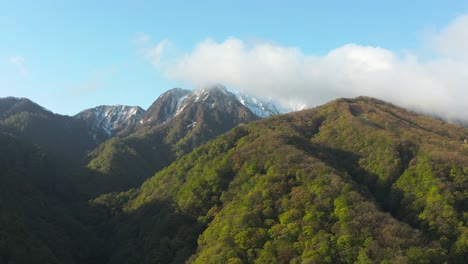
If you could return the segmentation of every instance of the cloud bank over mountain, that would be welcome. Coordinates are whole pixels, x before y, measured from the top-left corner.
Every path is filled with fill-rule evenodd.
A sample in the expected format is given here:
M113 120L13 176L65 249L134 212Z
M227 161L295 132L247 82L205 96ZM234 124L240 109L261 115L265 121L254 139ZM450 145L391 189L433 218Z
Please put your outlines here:
M248 43L240 39L232 37L220 42L211 39L207 39L197 44L191 52L163 62L159 61L161 56L157 56L157 61L151 62L160 65L168 78L188 83L194 87L215 83L221 83L229 87L258 96L276 100L285 106L292 106L303 104L314 106L339 97L353 97L362 95L377 97L415 110L436 114L449 119L456 118L468 120L468 36L468 14L457 18L448 25L431 36L428 43L431 48L431 58L422 58L411 52L403 54L380 47L365 46L356 44L349 44L336 48L321 56L305 53L296 47L287 47L266 42ZM168 40L164 40L155 47L161 47Z

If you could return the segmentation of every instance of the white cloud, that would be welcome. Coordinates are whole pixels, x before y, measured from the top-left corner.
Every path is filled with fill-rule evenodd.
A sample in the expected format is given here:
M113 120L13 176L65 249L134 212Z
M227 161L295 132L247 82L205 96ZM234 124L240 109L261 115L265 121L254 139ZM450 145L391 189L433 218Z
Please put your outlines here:
M166 40L163 40L156 45L149 49L145 50L144 55L146 59L152 62L153 66L157 68L158 67L160 66L161 60L163 53L164 49L169 45L169 41L165 39Z
M433 37L435 57L428 61L423 61L415 55L408 53L404 56L384 48L349 44L334 49L323 56L316 56L312 54L306 54L296 47L288 47L262 42L248 43L232 37L221 42L208 39L198 44L191 52L172 61L165 62L164 70L168 78L189 83L195 87L215 83L221 83L232 88L248 92L254 95L276 99L284 105L291 105L303 103L313 106L341 97L353 97L362 95L371 96L387 100L399 105L417 110L434 113L449 118L462 118L468 121L468 88L468 16L461 16ZM159 65L166 41L155 46L154 56L147 57Z
M148 34L140 33L135 37L134 41L139 47L138 53L151 63L155 68L159 68L162 60L162 57L165 51L170 44L170 43L166 38L155 45L151 45L151 38Z
M23 57L19 56L13 56L9 58L10 63L14 64L18 69L23 76L26 77L28 76L28 72L24 64L25 64L25 60Z
M464 15L458 17L436 35L434 36L433 41L433 45L436 51L446 56L451 56L449 57L456 58L463 57L464 59L468 59L468 15Z

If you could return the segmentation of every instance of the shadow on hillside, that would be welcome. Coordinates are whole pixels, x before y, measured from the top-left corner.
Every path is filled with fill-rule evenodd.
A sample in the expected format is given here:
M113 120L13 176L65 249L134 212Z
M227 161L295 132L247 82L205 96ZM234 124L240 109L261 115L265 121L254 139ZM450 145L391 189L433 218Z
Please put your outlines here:
M167 201L152 201L129 213L122 213L112 216L111 208L103 206L94 210L101 211L94 216L101 219L95 219L96 222L102 221L102 225L96 229L100 231L100 236L103 242L104 250L108 258L108 263L183 263L195 252L198 237L203 231L205 226L200 224L196 219L180 214L177 209L176 206Z
M351 176L353 180L360 184L368 186L374 186L379 178L378 175L369 172L360 166L359 161L362 156L350 151L329 147L324 145L311 142L305 138L301 137L291 137L289 143L306 152L313 157L322 161L331 167L339 171L344 172Z
M398 178L399 174L389 181L384 183L380 181L378 175L367 170L358 163L362 156L350 151L334 148L311 142L305 138L299 137L292 137L289 143L306 152L312 156L324 162L329 166L350 176L352 180L359 185L364 195L374 200L383 210L396 216L396 210L399 206L399 198L402 194L390 189L392 185ZM401 174L407 168L412 156L408 156L404 158L401 170Z

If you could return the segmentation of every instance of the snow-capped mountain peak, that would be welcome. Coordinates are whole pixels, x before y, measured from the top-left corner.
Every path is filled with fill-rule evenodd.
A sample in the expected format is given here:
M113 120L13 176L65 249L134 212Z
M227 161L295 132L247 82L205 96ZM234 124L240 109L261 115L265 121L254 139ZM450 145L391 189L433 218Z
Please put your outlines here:
M229 92L228 92L227 88L221 85L215 85L211 86L207 86L203 87L193 90L192 94L195 98L195 102L207 100L209 96L215 94L215 93L219 93L223 95L228 95Z
M174 116L180 108L183 102L191 93L191 91L179 88L176 88L169 90L159 96L157 100L150 106L141 120L139 124L152 123L155 125L165 122Z
M245 111L249 111L251 116L258 118L263 118L280 113L277 108L273 103L259 99L244 93L240 93L232 91L221 85L214 85L201 87L193 90L188 90L177 88L172 89L160 95L156 101L150 106L140 121L136 126L136 131L146 131L153 127L167 122L176 117L183 115L189 111L203 111L198 109L203 109L219 113L224 111L229 114L233 113L242 107ZM239 121L242 117L237 116L235 122Z
M199 103L205 104L209 108L213 108L217 106L224 108L231 106L233 101L236 101L236 97L223 86L221 85L216 85L214 86L209 86L196 89L191 91L188 95L181 99L176 112L174 116L178 115L184 111L188 105Z
M194 90L182 100L175 114L175 116L183 112L187 105L191 103L196 103L203 102L211 108L215 107L218 103L222 107L230 106L235 100L249 109L252 113L261 118L265 118L280 113L273 103L261 100L253 96L243 93L234 91L230 91L225 87L221 85L215 85L199 88Z
M141 108L137 106L114 105L112 106L103 105L97 107L85 110L74 116L74 118L83 120L87 123L95 139L107 136L108 137L113 136L116 132L140 121L145 111ZM102 135L103 132L106 135Z

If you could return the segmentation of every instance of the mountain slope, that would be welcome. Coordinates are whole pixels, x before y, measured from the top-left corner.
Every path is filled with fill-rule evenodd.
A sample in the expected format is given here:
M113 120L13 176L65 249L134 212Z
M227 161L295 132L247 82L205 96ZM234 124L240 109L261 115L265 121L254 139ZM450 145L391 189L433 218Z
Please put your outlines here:
M252 107L258 102L250 96L250 104L241 103L235 95L222 86L215 86L193 91L173 89L160 96L146 112L139 107L119 106L100 106L82 111L73 117L57 115L27 99L11 97L0 99L0 130L10 133L29 143L36 144L49 153L57 156L64 157L79 163L83 161L89 162L89 167L97 172L89 176L98 175L90 185L95 184L96 192L101 187L107 191L120 190L138 186L142 181L180 156L191 151L195 147L227 131L240 123L246 123L259 118L247 106ZM123 140L110 138L117 136L123 137L132 136ZM94 149L87 160L82 158ZM108 139L112 140L99 145Z
M95 148L96 144L91 136L87 133L87 125L82 121L73 119L72 117L55 114L47 110L28 99L8 97L9 98L0 98L0 125L8 132L17 136L24 141L34 144L55 155L67 157L74 160L79 160L89 151Z
M48 155L35 146L22 142L13 136L0 133L0 194L0 263L102 263L100 246L96 235L84 224L79 220L87 214L77 206L79 199L76 183L69 178L70 167L60 163L57 159Z
M51 114L51 112L42 107L37 104L26 98L7 97L5 98L0 98L0 117L3 119L16 114L23 112L31 112L41 114Z
M124 131L129 127L138 123L142 119L145 112L143 109L137 106L122 106L124 105L104 106L104 105L82 111L73 117L76 119L82 120L87 124L89 131L95 141L100 143L122 131Z
M174 88L166 92L159 96L157 100L149 107L145 114L142 118L142 123L138 124L137 129L143 127L152 127L163 123L174 117L176 113L180 107L182 102L191 92L190 90L186 90L178 88Z
M117 232L111 235L111 241L126 241L112 244L111 263L125 263L129 258L138 262L179 263L187 259L189 263L371 263L385 261L392 263L464 263L468 250L467 206L468 202L468 147L463 141L468 135L467 129L413 113L372 98L340 99L315 109L270 118L239 127L186 155L145 182L142 187L125 193L104 195L93 201L94 206L112 211L113 219L111 224Z
M170 90L162 94L147 110L140 123L135 126L135 131L147 131L153 127L164 123L182 113L187 106L204 103L207 108L215 108L220 109L224 108L229 111L232 106L239 107L242 105L259 118L264 118L273 115L280 114L273 103L267 103L247 94L228 91L223 85L216 85L201 88L194 90L187 90L176 88Z
M238 92L234 92L234 93L239 101L240 102L245 106L251 110L254 114L262 118L265 118L274 115L280 114L279 110L277 108L273 103L269 102L264 102L254 97L247 94Z
M144 126L138 127L139 132L122 139L113 139L104 143L89 155L90 160L88 166L103 175L96 185L102 186L108 191L120 191L139 186L144 180L172 162L177 158L189 152L194 148L208 141L242 123L247 123L259 118L237 100L235 96L224 88L215 87L204 89L189 93L183 90L175 90L162 95L142 119ZM175 98L168 96L174 93L180 94L180 104L175 112ZM162 115L163 119L157 121L161 113L174 115L166 120L166 115Z

